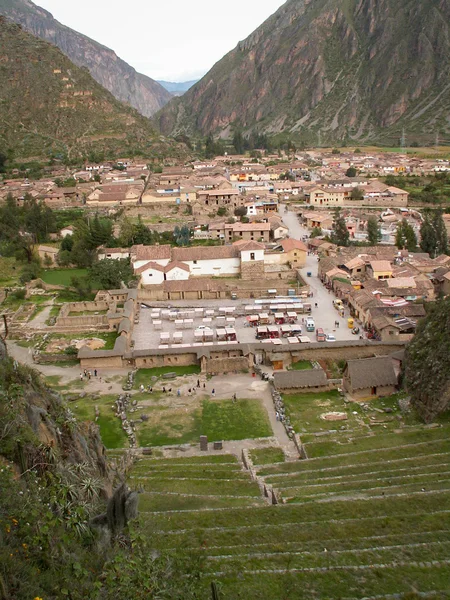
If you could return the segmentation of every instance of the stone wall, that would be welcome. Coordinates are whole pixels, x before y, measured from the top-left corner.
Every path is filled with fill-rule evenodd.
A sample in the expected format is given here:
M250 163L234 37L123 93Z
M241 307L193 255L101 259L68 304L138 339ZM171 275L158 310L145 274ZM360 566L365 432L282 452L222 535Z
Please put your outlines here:
M245 357L222 357L224 358L207 359L204 364L204 368L206 373L211 374L223 374L223 373L247 371L249 368L249 360Z
M260 261L241 262L241 280L253 280L258 281L264 280L265 273L264 266L264 260Z
M187 353L185 354L169 354L135 357L135 364L137 368L150 368L170 366L181 366L198 365L199 361L196 353Z

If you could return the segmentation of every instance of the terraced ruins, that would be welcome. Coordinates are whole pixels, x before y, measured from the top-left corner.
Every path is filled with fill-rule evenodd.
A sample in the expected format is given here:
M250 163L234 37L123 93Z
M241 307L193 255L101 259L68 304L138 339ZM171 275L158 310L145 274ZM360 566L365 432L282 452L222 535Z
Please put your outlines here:
M205 593L215 581L220 598L272 599L319 598L386 598L394 594L407 594L415 591L435 597L445 597L450 565L450 427L446 424L435 428L415 426L380 434L358 435L347 444L342 440L312 443L310 455L318 457L305 460L273 462L282 458L280 449L265 449L250 453L255 470L247 471L237 456L224 454L168 458L140 456L130 472L129 485L141 490L139 530L150 537L156 550L181 550L201 561ZM273 487L278 504L272 506L262 491Z

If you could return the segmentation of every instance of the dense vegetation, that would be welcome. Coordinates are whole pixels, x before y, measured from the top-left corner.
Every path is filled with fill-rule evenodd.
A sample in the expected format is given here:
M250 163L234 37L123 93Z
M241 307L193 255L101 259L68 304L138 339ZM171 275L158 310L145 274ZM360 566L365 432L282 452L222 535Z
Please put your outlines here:
M4 346L1 344L0 377L0 598L12 598L55 600L66 598L70 600L132 598L195 599L200 562L187 560L172 553L153 554L146 541L126 529L111 532L92 525L94 517L105 510L106 491L116 478L103 456L102 446L95 426L78 424L70 411L55 393L46 388L34 372L4 357Z
M391 175L385 178L385 184L395 186L407 190L410 195L410 201L422 204L439 204L446 208L450 207L450 173L436 173L435 175L421 176L395 176Z
M429 310L427 317L419 323L415 337L406 348L405 384L411 396L412 402L421 416L426 422L430 422L450 407L450 297L440 301L434 306L427 305Z

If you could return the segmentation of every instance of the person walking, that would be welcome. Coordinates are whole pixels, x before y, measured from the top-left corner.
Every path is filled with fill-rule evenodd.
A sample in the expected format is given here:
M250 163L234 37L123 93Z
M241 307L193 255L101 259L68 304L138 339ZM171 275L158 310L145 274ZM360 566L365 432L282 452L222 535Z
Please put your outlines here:
M211 394L211 395L214 399L215 395L215 390L213 387Z
M232 398L232 402L235 403L237 399L236 393L234 393Z
M94 376L97 377L97 369L94 369Z
M200 381L198 378L197 383L197 388L200 388Z

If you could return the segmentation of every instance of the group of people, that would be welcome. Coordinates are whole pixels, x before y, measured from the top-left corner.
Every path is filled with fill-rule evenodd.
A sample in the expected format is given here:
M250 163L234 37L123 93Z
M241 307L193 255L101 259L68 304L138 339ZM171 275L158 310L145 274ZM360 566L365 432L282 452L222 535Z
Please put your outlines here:
M93 375L97 379L98 373L97 369L94 369L93 374L92 372L85 369L84 369L82 373L80 373L80 381L82 381L86 379L90 381ZM99 381L101 381L101 377L99 377Z

